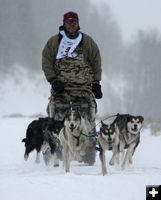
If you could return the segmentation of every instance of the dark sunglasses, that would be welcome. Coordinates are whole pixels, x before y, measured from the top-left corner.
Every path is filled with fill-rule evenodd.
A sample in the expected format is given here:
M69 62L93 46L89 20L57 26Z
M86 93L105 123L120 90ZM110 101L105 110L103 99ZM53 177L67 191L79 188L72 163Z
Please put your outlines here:
M67 19L66 18L65 23L70 24L77 24L78 22L78 20L76 19Z

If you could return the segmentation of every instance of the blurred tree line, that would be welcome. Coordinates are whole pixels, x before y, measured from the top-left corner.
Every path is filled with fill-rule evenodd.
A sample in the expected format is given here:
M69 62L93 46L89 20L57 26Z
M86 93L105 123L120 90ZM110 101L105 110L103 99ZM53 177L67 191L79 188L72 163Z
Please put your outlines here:
M15 68L11 67L15 64L19 64L26 68L28 68L31 73L42 73L41 68L41 53L44 46L47 41L52 35L57 33L62 22L63 15L64 13L72 10L78 12L80 16L80 26L82 31L92 36L97 43L100 49L102 57L103 75L103 82L102 80L104 96L103 100L99 101L100 107L100 112L104 115L118 113L127 113L139 115L143 115L144 117L153 121L161 121L161 108L160 104L161 100L161 77L161 36L157 29L149 30L149 32L145 32L141 30L137 32L135 39L130 43L124 43L121 34L121 30L117 22L113 19L110 8L107 4L103 4L99 11L87 0L81 1L69 0L71 1L57 0L29 0L25 1L19 0L0 0L0 25L1 29L0 36L0 77L1 81L5 76L9 76Z

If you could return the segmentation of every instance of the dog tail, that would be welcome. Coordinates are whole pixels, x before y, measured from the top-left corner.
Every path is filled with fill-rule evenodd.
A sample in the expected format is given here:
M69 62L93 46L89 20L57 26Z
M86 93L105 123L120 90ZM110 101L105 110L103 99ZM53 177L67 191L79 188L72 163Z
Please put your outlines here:
M23 138L25 139L22 139L22 142L26 143L27 142L27 138Z

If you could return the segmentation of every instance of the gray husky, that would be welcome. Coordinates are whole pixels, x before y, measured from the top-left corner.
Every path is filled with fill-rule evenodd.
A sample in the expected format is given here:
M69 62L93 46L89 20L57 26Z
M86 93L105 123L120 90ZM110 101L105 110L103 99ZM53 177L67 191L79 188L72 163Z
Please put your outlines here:
M113 154L109 164L112 165L114 165L118 155L119 157L120 152L125 152L124 158L123 158L121 166L123 170L125 168L127 164L131 164L132 162L132 157L134 153L136 148L138 145L140 141L140 131L142 127L144 119L142 116L135 116L127 114L117 114L117 116L113 123L113 124L115 127L115 131L118 136L118 140L116 140L114 145Z
M64 122L64 128L62 128L59 134L59 138L62 148L63 163L64 165L65 171L68 172L70 171L70 162L72 159L81 162L85 154L85 150L87 145L88 139L88 133L86 124L85 120L77 110L71 110L66 114Z
M116 148L114 148L114 145L118 143L118 134L115 130L115 127L113 123L111 123L105 124L105 123L101 121L101 125L97 140L98 145L99 146L95 148L99 151L99 155L101 162L102 171L102 175L103 175L107 174L106 159L106 158L105 154L106 150L116 150Z

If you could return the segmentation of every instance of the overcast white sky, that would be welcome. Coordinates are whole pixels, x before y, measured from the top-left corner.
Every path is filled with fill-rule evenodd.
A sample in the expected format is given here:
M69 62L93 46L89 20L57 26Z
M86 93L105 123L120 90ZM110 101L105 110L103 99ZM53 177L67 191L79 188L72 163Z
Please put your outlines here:
M135 34L137 29L149 30L147 29L158 28L161 34L161 21L160 23L161 17L161 0L90 0L99 4L104 1L110 5L112 15L118 22L120 26L125 40L130 40Z

